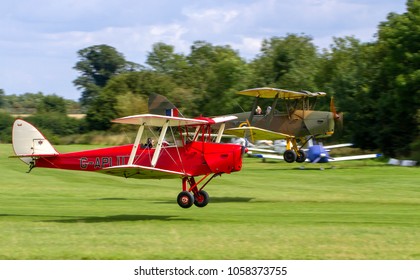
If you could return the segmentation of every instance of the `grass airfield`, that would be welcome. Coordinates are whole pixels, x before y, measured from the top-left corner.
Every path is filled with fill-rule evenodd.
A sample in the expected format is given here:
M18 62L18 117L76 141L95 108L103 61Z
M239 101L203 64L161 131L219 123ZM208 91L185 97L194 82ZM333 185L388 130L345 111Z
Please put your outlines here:
M127 179L88 172L35 168L27 175L28 167L19 160L7 158L12 154L12 145L0 144L0 259L125 259L205 259L280 259L295 260L318 259L362 259L397 260L420 259L420 168L395 167L376 160L355 161L336 163L334 170L325 165L325 170L319 170L319 166L307 164L303 171L298 168L302 165L277 162L262 163L259 159L244 158L243 171L216 178L205 188L211 199L209 205L204 208L181 209L176 202L176 197L181 189L181 180L143 180ZM91 146L56 146L59 152L87 149Z

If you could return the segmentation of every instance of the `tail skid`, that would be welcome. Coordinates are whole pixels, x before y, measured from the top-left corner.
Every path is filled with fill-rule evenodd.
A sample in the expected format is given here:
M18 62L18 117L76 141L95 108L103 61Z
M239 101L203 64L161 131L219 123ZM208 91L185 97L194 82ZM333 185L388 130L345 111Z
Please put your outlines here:
M59 154L51 144L40 131L31 124L21 119L16 119L13 125L12 138L13 148L17 158L18 157L24 162L29 165L33 165L33 159L38 157L42 157L55 156Z

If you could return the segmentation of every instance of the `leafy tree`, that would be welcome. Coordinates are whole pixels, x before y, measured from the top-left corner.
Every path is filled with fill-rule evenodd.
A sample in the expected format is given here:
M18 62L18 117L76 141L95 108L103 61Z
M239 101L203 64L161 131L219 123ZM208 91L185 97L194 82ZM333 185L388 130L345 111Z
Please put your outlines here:
M45 113L35 114L30 116L25 119L41 130L44 133L48 134L47 137L52 137L56 143L59 143L59 139L54 136L63 136L85 132L84 120L74 119L76 118L71 118L66 115L59 112L51 112Z
M50 95L43 97L41 101L38 105L37 108L37 112L40 113L54 113L52 112L63 114L67 114L66 103L65 99L54 94L55 95Z
M83 90L80 100L81 104L87 108L86 121L91 129L105 129L109 128L107 122L115 116L114 104L116 97L101 93L103 89L111 78L120 74L135 70L141 66L134 63L126 61L123 55L115 50L114 48L106 45L96 45L80 50L78 54L81 60L76 63L75 69L82 73L73 83L79 88Z
M195 115L201 114L210 115L218 115L232 112L235 102L234 93L243 88L245 83L249 77L249 72L246 62L229 46L213 46L212 44L202 41L196 41L191 48L191 53L186 57L190 66L188 72L190 82L188 86L193 90L194 99L193 103L197 105L195 109Z
M117 52L115 48L107 45L96 45L78 51L78 55L80 59L76 64L74 68L82 74L77 79L73 81L77 88L82 90L82 96L79 100L83 106L89 106L99 94L101 89L105 86L109 79L118 74L129 71L134 71L140 66L125 60L123 54Z
M295 90L301 90L303 89L312 91L316 90L316 85L314 80L317 69L318 57L316 46L312 42L312 38L305 35L288 34L286 37L274 37L270 39L265 39L262 44L261 53L251 63L256 75L255 77L254 86L266 86L284 88Z
M377 108L377 116L376 129L378 133L376 142L383 152L390 156L407 155L411 152L410 145L418 136L418 127L417 118L420 102L420 10L420 1L416 0L407 0L407 12L400 15L393 13L389 14L387 21L380 24L378 34L378 54L377 58L379 66L379 72L371 89L371 93L372 98L378 97Z
M176 80L182 80L185 76L184 72L188 67L188 65L185 56L181 54L174 53L174 47L170 45L161 42L153 45L153 48L151 52L149 52L146 61L146 63L151 66L153 71L160 73L169 75Z
M360 147L365 148L376 148L375 139L375 135L371 133L370 125L361 126L360 123L369 124L376 122L375 107L375 102L369 98L368 92L372 83L372 79L377 71L372 59L375 49L374 45L362 43L353 37L346 37L344 38L334 38L334 42L331 46L330 51L324 51L321 57L318 73L316 77L316 82L321 89L335 98L334 101L337 109L344 114L344 133L345 141L351 141ZM343 135L343 130L338 132Z
M136 72L131 72L118 75L110 79L108 83L90 106L87 112L87 117L91 129L98 130L106 130L110 128L112 124L109 120L130 114L135 110L134 105L138 106L136 114L147 113L147 98L152 93L162 94L167 95L176 88L176 85L169 76L151 71L147 70ZM128 104L134 100L136 104ZM140 104L143 100L144 104Z
M12 112L18 114L36 113L36 109L41 102L44 96L43 93L40 92L35 94L33 93L27 93L20 95L14 95L16 94L4 96L7 104L4 105Z
M1 112L0 110L0 143L9 143L11 142L12 126L14 119L12 116L4 112Z
M5 98L5 93L3 89L0 89L0 108L4 108L6 103Z

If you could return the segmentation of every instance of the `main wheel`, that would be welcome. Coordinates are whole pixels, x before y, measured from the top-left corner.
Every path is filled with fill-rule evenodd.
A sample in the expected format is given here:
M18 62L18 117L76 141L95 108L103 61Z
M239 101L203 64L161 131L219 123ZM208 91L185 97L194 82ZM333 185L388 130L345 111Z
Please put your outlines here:
M305 161L307 157L305 151L304 151L301 149L299 149L298 152L298 154L296 158L296 162L301 163Z
M209 200L209 196L207 192L202 190L198 191L197 195L194 196L194 204L198 207L204 207L208 204Z
M177 203L178 203L180 207L185 208L190 208L194 202L194 197L190 192L184 191L182 192L180 192L177 198Z
M286 150L283 155L284 160L289 163L291 163L295 161L297 157L296 153L292 150Z

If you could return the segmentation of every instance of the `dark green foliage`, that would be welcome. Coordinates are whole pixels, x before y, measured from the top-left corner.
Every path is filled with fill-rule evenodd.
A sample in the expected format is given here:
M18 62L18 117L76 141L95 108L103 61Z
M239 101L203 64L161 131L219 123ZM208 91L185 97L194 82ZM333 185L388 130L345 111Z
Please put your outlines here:
M13 117L6 113L0 111L0 143L10 143L11 141L12 126L14 119Z
M316 86L314 80L318 67L319 57L315 46L312 42L312 38L308 36L304 35L289 34L285 37L274 37L269 40L265 39L262 45L261 54L252 62L252 66L256 74L255 79L255 87L266 86L291 89L292 90L308 90L312 91L316 90Z
M391 13L386 21L379 26L378 41L376 45L377 55L374 61L378 70L369 93L370 99L376 101L373 108L376 113L376 120L372 127L375 134L375 144L388 156L408 155L411 151L410 145L418 136L418 122L417 117L420 104L420 34L420 1L407 1L408 9L406 13L399 15Z
M44 97L43 97L40 103L37 108L37 112L40 113L53 113L66 114L67 112L65 99L56 95L49 95Z
M30 116L24 119L31 123L38 128L44 133L48 131L52 134L62 136L81 133L86 132L86 127L85 120L81 120L68 117L67 115L55 112L48 113L37 114Z
M115 50L113 47L105 45L96 45L80 50L78 53L80 61L76 63L74 68L82 74L74 82L77 88L82 89L82 96L79 101L85 106L90 105L99 94L100 89L106 85L109 79L118 74L137 69L139 66L134 63L126 61L123 55Z

